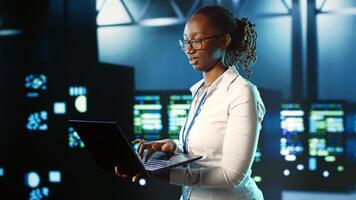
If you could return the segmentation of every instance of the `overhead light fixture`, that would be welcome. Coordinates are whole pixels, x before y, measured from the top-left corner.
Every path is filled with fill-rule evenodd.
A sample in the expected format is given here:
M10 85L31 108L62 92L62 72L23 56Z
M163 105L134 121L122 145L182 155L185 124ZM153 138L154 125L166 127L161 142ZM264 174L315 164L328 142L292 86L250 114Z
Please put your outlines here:
M165 26L185 24L186 20L197 8L202 1L203 0L193 0L191 1L183 0L114 0L96 0L96 9L98 13L97 18L97 26L135 25L150 26Z
M143 25L144 26L166 26L183 24L185 22L185 18L180 9L174 0L151 0L147 1L146 6L143 12L143 14L140 20L139 19L139 24Z
M98 13L97 18L97 25L100 26L105 26L120 25L129 24L133 23L133 20L130 14L122 0L104 0L106 1L101 0L97 0L97 9Z

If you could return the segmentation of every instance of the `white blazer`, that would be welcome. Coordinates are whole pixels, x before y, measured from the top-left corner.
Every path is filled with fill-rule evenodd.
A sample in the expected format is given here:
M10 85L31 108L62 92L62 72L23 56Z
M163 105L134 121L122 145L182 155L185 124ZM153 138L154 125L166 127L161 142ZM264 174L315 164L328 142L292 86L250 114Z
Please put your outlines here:
M262 192L259 190L254 181L250 176L251 172L251 166L253 162L262 121L265 113L265 107L256 86L251 83L238 74L235 68L231 67L222 74L208 89L207 98L193 124L189 132L187 139L187 149L190 154L198 155L202 155L203 158L186 167L175 168L170 170L170 183L189 187L183 187L183 195L192 200L205 199L241 199L245 200L258 199L263 199ZM194 103L196 99L193 99L187 122L187 127L190 124L198 104ZM177 152L182 152L183 140L183 127L180 133L180 139L177 143ZM204 80L202 79L190 88L193 95L195 94Z

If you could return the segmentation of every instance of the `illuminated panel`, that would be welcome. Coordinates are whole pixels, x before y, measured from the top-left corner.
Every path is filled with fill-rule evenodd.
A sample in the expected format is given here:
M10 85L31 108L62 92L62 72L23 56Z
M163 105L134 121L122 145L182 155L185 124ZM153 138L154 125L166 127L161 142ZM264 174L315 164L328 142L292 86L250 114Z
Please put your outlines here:
M303 171L306 161L302 158L305 150L303 142L305 136L305 132L304 117L305 113L300 104L296 103L287 103L282 105L280 115L281 122L282 136L280 139L280 154L285 162L283 172L284 176L290 176L293 171Z
M345 132L345 120L344 122L345 113L343 109L343 105L340 103L313 103L310 105L309 118L309 136L308 141L309 153L308 151L309 159L309 170L318 172L324 177L330 177L331 173L344 171L344 165L343 161L341 161L344 156L345 148L345 144L343 140Z
M24 85L26 89L27 97L31 98L35 98L40 96L40 92L46 90L47 90L47 77L43 74L30 74L25 77L25 85Z
M135 102L133 111L134 117L134 130L135 138L140 138L148 140L153 140L161 138L162 134L163 125L162 124L162 106L160 102L160 96L154 95L140 95L135 97Z
M191 102L192 98L191 95L173 95L169 96L169 102L167 107L168 119L168 137L171 139L178 139L180 130L184 124L185 119L188 115L189 109Z
M73 148L79 148L81 149L85 147L84 143L83 142L80 138L76 131L75 131L73 127L69 127L68 130L68 144L69 148L75 149Z

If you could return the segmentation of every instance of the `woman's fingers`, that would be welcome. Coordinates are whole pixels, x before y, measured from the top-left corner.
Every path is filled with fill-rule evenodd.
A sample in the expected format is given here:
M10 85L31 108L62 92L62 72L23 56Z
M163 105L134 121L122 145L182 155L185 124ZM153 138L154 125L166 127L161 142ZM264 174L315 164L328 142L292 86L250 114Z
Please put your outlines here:
M130 142L133 144L136 144L140 142L144 142L143 141L142 139L136 139Z
M132 177L132 182L134 182L138 181L142 174L143 173L140 173L136 174L136 175Z
M139 144L138 150L138 154L141 159L143 158L145 149L148 149L145 160L146 162L152 155L154 153L157 151L162 151L166 153L170 152L171 150L172 149L170 144L161 142L144 142L146 141L139 139L137 139L132 141L133 144Z
M140 141L139 148L139 152L138 153L140 158L142 159L143 157L144 151L147 145L147 143L141 143Z
M158 142L154 142L148 150L148 151L146 155L145 161L148 161L153 154L157 151L162 151L161 149L163 144L165 143Z
M115 175L120 177L122 178L126 178L129 176L127 175L122 173L122 171L120 167L119 166L115 166Z
M149 160L149 159L157 150L157 145L153 145L155 144L151 145L151 148L149 148L147 153L145 157L145 162Z
M136 139L130 142L133 144L138 144L138 152L141 159L143 155L144 148L143 144L145 144L145 141L141 139Z
M167 153L168 153L172 151L172 148L170 144L168 143L166 143L162 145L161 150L162 152Z

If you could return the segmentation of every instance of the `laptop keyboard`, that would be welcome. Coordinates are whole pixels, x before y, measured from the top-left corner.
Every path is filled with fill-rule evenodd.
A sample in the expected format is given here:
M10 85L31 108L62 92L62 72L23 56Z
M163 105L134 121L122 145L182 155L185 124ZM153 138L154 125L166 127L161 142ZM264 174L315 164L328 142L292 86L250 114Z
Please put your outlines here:
M175 164L175 163L165 160L153 159L149 159L147 162L143 163L146 170L152 171L162 168L170 166L174 164Z

